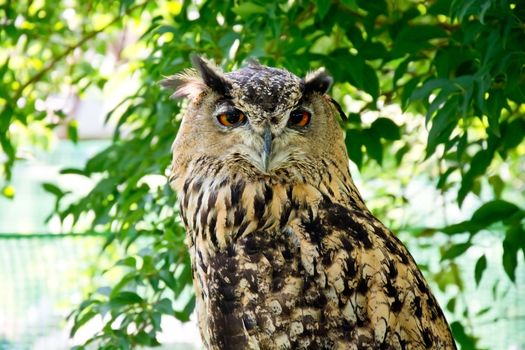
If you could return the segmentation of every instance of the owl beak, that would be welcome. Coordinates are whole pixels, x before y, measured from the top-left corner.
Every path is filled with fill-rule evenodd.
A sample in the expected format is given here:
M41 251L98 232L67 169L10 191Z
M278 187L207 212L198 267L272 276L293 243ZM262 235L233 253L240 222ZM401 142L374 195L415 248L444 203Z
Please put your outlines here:
M272 140L272 135L270 125L266 125L264 130L263 137L263 150L262 157L264 168L268 172L268 168L271 154Z

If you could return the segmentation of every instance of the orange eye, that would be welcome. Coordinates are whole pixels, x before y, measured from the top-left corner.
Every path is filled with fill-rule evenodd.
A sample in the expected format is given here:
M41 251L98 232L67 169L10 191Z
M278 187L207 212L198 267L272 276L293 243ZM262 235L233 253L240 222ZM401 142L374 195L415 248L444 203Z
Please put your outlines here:
M229 127L235 127L244 124L246 120L246 118L245 114L238 110L233 110L231 111L225 112L218 115L217 118L218 121L221 125Z
M311 118L311 114L307 111L301 110L296 110L291 112L288 122L288 126L292 126L303 127L307 126L309 123Z

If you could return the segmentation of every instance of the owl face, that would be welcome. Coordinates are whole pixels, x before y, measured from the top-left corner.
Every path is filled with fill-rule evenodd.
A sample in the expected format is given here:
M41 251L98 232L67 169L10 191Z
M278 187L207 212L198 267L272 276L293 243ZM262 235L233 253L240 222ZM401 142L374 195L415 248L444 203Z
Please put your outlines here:
M190 98L190 104L185 114L173 148L173 175L188 171L205 173L212 176L223 174L278 181L302 181L308 173L318 168L323 159L334 158L347 163L342 133L336 118L337 112L332 99L325 94L331 83L331 79L323 70L319 70L302 79L285 70L263 66L253 61L246 68L224 74L216 67L196 56L193 61L197 71L188 71L165 80L162 85L175 88L175 96ZM343 144L343 149L335 152L333 146ZM200 158L206 167L196 165Z

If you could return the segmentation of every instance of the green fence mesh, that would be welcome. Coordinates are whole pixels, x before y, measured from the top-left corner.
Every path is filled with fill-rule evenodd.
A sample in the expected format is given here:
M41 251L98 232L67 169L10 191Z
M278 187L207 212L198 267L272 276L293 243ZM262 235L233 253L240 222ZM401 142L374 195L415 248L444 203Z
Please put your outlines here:
M482 349L493 350L525 350L525 268L523 259L520 259L520 263L516 271L516 278L513 284L501 270L501 268L488 268L484 275L485 282L480 284L478 288L474 288L474 283L466 287L467 292L465 302L471 305L478 305L489 306L490 310L485 313L486 308L482 308L479 312L480 316L475 318L471 323L480 339L480 345ZM501 261L493 261L495 267ZM498 295L496 299L493 297L494 293Z
M72 176L59 176L59 169L82 167L89 158L108 144L107 140L83 140L76 144L63 140L58 142L51 153L37 151L34 159L18 163L13 170L12 184L16 191L15 198L8 200L0 195L0 350L57 350L70 349L74 343L69 338L67 316L83 299L88 292L102 283L109 283L95 273L108 266L115 257L106 251L101 254L104 237L96 234L6 234L2 232L44 232L61 229L57 222L44 222L54 208L54 197L42 189L42 182L54 183L65 189L85 190L91 188L90 180ZM172 319L163 320L168 333L164 337L165 349L196 349L189 344L193 335L197 336L195 323L181 325ZM77 341L84 339L97 329L80 330ZM186 335L178 344L174 343L180 335ZM5 184L0 180L0 189Z
M68 336L66 316L72 310L73 306L81 301L85 290L89 286L91 271L99 255L103 237L93 234L76 235L72 234L0 234L0 350L41 350L45 349L54 350L67 349L71 346Z

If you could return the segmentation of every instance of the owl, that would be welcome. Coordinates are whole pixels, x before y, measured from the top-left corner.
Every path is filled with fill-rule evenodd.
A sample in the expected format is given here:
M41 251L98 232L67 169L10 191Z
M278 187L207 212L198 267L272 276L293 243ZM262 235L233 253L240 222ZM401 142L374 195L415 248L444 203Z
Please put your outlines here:
M174 145L170 182L178 194L181 218L187 230L187 244L191 258L199 327L206 349L456 349L447 321L414 260L401 241L368 210L351 177L344 135L338 119L345 116L340 106L326 93L333 80L322 68L301 78L285 70L264 66L255 61L238 70L226 73L209 61L196 56L192 60L195 68L167 78L161 83L174 91L173 96L189 99Z

